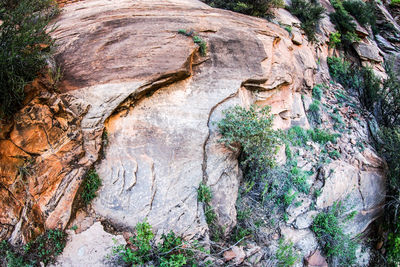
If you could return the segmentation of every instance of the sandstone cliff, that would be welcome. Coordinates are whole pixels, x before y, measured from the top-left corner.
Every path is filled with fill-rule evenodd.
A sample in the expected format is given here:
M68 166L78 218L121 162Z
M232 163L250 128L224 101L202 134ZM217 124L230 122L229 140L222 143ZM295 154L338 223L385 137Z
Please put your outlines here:
M222 111L231 106L270 105L275 116L274 128L287 129L293 126L311 127L306 115L311 101L311 90L316 83L330 83L326 59L332 52L327 45L329 33L335 30L327 18L321 23L320 44L311 44L301 32L298 20L284 10L276 10L276 23L210 7L199 1L179 0L158 1L154 0L88 0L66 5L55 22L59 27L52 33L58 44L56 60L63 68L63 79L59 86L60 93L52 93L42 90L15 116L13 123L0 132L0 238L26 242L48 228L64 228L80 222L84 231L95 221L105 222L120 230L131 231L137 223L146 218L158 235L171 230L187 238L208 238L209 229L205 220L203 204L198 202L197 189L202 181L210 187L213 193L212 205L216 211L217 221L228 233L236 224L236 203L241 176L236 154L220 144L216 123L222 118ZM352 109L344 107L339 110L349 131L344 133L334 148L341 152L342 156L317 171L309 183L322 194L316 199L316 211L332 205L335 201L349 199L358 214L348 231L354 235L362 232L380 215L385 193L385 165L368 143L369 134L366 121ZM309 227L314 211L310 208L312 196L303 196L304 206L288 208L289 221L280 225L279 232L293 241L305 257L309 255L319 247ZM98 196L88 210L89 217L74 213L74 201L85 174L93 166L103 181ZM368 36L356 49L360 59L373 65L377 71L383 72L381 47L387 46L383 35L377 45ZM306 171L312 170L322 149L316 145L315 152L299 150L299 162ZM188 37L177 32L181 29L194 32L207 42L207 55L200 55L198 46ZM338 103L334 93L342 88L331 86L322 102L333 107ZM64 262L73 265L80 261L79 257L67 249ZM321 115L326 127L333 128L327 111ZM361 151L354 145L360 141L367 148ZM285 30L284 25L293 26L292 33ZM281 165L286 161L282 152ZM277 239L266 229L272 240ZM267 247L271 244L266 241L263 246Z

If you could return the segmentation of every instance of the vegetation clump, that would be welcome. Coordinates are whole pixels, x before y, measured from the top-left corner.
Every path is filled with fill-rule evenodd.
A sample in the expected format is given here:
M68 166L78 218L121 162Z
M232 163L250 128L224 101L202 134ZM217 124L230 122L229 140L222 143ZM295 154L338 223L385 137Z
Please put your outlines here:
M225 9L248 15L260 17L267 17L272 16L271 9L274 8L280 8L284 7L284 2L281 0L202 0L207 4L213 7Z
M24 99L24 88L37 77L39 71L43 69L46 65L46 59L51 53L51 48L55 42L50 36L48 29L48 25L51 19L57 12L56 4L50 0L25 0L17 1L9 0L0 2L0 19L2 22L0 25L0 100L0 119L13 114L21 107Z
M224 112L225 117L218 123L219 131L222 135L220 142L234 151L241 151L240 162L246 179L255 181L259 181L265 177L267 170L273 166L275 162L275 155L278 150L278 146L281 142L279 132L272 129L273 116L270 113L270 107L268 106L261 108L253 104L247 109L237 106L229 109Z
M323 13L325 10L319 3L317 0L292 0L291 5L287 8L292 14L299 18L301 22L301 27L307 35L309 41L313 42L317 41L315 36L317 28L319 22L323 17Z
M99 188L101 185L101 180L99 176L94 169L90 169L85 178L82 187L83 185L83 189L81 195L81 196L83 200L86 205L90 204L92 200L96 197L96 192Z
M55 259L57 255L61 254L65 246L66 242L66 234L59 230L49 230L35 240L30 242L25 245L21 247L14 247L4 240L0 244L0 266L16 267L41 266L41 264L46 265L52 263Z
M118 245L114 246L112 250L112 256L116 256L125 263L134 266L143 266L149 264L156 266L174 267L189 266L196 266L197 262L195 252L205 253L205 250L195 242L191 243L185 241L180 237L176 236L174 232L171 231L167 234L162 234L160 243L156 244L151 225L145 221L135 225L136 233L129 239L132 246Z
M207 44L202 38L197 35L192 31L188 31L181 29L177 31L179 32L177 33L190 37L192 37L194 43L198 45L199 47L199 51L202 57L207 55Z
M320 213L315 217L311 229L315 234L326 256L336 258L339 262L339 266L350 266L354 264L356 260L356 250L358 243L350 238L350 236L344 233L343 226L343 221L340 217L343 210L341 203L335 203L328 211ZM347 221L352 218L346 217ZM355 213L351 213L353 218Z
M289 267L294 265L295 263L299 261L300 257L298 253L297 254L293 247L293 242L289 241L285 241L282 237L279 241L278 246L279 244L278 249L275 254L275 258L277 262L277 266L284 267Z
M356 33L356 24L353 19L353 18L346 9L345 9L341 0L331 0L331 3L335 10L336 11L329 14L330 18L336 29L340 34L341 40L341 44L347 47L354 43L360 41Z

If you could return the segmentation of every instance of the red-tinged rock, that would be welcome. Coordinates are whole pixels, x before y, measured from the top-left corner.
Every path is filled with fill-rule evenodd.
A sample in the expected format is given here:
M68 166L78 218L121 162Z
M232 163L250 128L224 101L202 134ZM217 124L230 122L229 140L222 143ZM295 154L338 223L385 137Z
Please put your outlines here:
M327 261L326 260L324 256L322 256L320 251L318 250L316 250L312 255L307 258L306 259L306 266L311 267L328 267Z

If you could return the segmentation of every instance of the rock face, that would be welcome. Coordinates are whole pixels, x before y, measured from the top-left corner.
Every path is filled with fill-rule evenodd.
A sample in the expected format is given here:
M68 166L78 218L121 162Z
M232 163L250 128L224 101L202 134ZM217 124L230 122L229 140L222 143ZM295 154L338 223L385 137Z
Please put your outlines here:
M115 236L104 231L104 229L100 222L96 222L88 229L82 233L76 234L71 230L68 231L69 239L62 255L58 258L58 263L53 266L71 267L78 266L113 266L107 262L113 260L107 258L107 256L112 257L111 253L113 246L126 244L126 242L122 235Z
M60 85L61 94L55 96L45 92L36 97L15 116L15 123L0 133L0 239L10 238L14 241L27 241L47 228L65 228L71 216L73 202L86 172L93 165L102 180L102 185L92 207L98 217L122 228L132 230L136 224L146 218L158 235L171 230L188 238L207 236L208 228L201 203L197 199L197 190L201 181L211 187L213 195L212 204L217 216L217 223L228 232L236 225L236 202L241 175L236 154L220 144L216 123L223 117L222 111L233 105L247 106L251 104L270 105L275 116L274 128L285 129L295 125L310 128L304 107L311 103L310 90L315 84L317 71L326 70L327 46L319 47L318 51L302 36L297 20L285 11L279 10L277 16L296 27L292 36L282 27L264 20L210 7L199 1L179 0L88 0L66 5L57 21L59 27L52 33L59 44L56 59L64 69L64 77ZM381 160L372 152L350 157L353 162L346 163L347 157L330 164L321 175L321 193L316 204L319 211L349 195L359 202L356 210L364 212L351 231L359 234L379 214L384 182ZM283 226L282 231L307 253L316 250L318 245L309 227L316 212L310 212L311 199L304 198L303 206L289 210L290 224ZM207 42L207 55L202 56L192 38L178 33L181 28L199 36ZM326 23L324 30L328 33L332 26ZM321 58L322 66L316 64L317 55ZM361 138L369 138L363 131ZM99 225L87 232L92 233Z
M273 113L277 115L276 128L289 127L292 119L299 119L292 111L294 92L313 85L314 62L312 48L306 45L299 46L294 44L285 30L264 20L245 16L226 11L213 9L197 1L169 1L165 3L150 1L87 1L67 6L58 21L60 26L54 34L60 44L58 60L65 68L65 77L61 89L66 93L82 99L92 106L82 121L84 147L88 158L95 162L100 142L99 137L104 122L108 136L108 143L104 157L96 168L104 183L94 204L95 212L119 225L132 228L146 217L157 231L164 232L170 229L187 236L205 232L207 228L201 209L197 201L197 189L202 180L212 187L219 223L230 229L235 225L235 203L240 176L236 156L216 142L217 136L214 121L219 120L223 109L234 103L247 105L255 102L272 105ZM177 33L181 28L194 31L207 42L208 55L201 58L192 39Z

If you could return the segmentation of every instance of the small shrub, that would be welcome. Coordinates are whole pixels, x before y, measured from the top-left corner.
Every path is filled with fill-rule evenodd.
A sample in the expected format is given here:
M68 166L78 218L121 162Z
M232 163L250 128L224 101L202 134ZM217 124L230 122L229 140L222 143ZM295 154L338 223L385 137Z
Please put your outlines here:
M329 37L329 45L331 48L335 48L339 46L340 46L341 42L341 35L338 31L334 31L336 32L331 33Z
M134 236L129 239L135 249L122 245L115 245L112 250L112 255L117 256L125 263L134 266L140 265L141 266L146 266L150 263L156 263L156 266L175 267L185 266L186 264L193 265L197 264L194 255L195 255L194 251L198 250L203 251L205 250L195 244L185 242L181 237L177 237L174 232L170 231L167 235L162 234L161 238L162 242L157 245L155 243L154 236L151 225L145 221L136 225L136 232Z
M48 24L52 16L56 13L57 9L53 2L49 0L23 0L19 1L0 1L0 20L2 20L0 27L0 110L0 118L14 114L22 105L24 98L24 90L25 86L36 78L39 71L43 69L46 65L46 59L51 53L51 47L54 43L49 34Z
M309 135L305 129L299 126L294 126L288 130L287 134L287 138L293 145L298 146L304 146L310 139Z
M65 233L59 230L49 230L34 240L28 243L22 247L14 247L9 244L4 240L0 243L0 264L4 264L4 266L13 266L18 267L22 266L26 267L31 266L40 266L41 261L46 265L51 263L55 261L56 256L62 253L66 243L66 237Z
M294 265L298 262L300 258L299 254L295 251L293 247L293 243L290 241L285 241L282 237L279 241L279 245L278 249L275 254L275 258L277 261L278 266L283 267L289 267Z
M319 22L323 17L323 13L325 10L319 3L318 1L313 0L307 1L309 0L292 0L291 5L287 8L292 14L298 17L301 22L301 27L304 31L308 37L309 41L313 42L317 41L315 36L317 27Z
M202 38L197 35L195 35L193 31L187 31L179 28L178 33L189 37L192 37L193 42L199 46L199 51L202 57L207 55L207 44Z
M323 91L321 87L322 87L321 85L317 85L313 87L312 92L312 97L317 100L320 101L322 97L323 93Z
M344 9L354 17L362 26L373 25L375 24L375 13L374 2L372 1L368 2L364 2L361 0L345 0L347 1L343 1L343 5Z
M343 6L341 0L331 0L331 3L335 10L335 12L329 14L330 18L333 24L335 24L336 30L340 33L341 39L341 43L346 46L350 46L352 43L360 41L356 33L356 25L352 17L348 12Z
M320 110L320 101L315 99L314 99L312 103L310 104L308 112L308 119L313 123L320 124L321 122L321 120L320 115L321 117Z
M286 31L290 34L292 33L292 26L286 26L284 27Z
M84 180L83 185L83 190L81 196L83 200L86 205L90 204L92 200L96 197L96 192L99 188L101 186L101 182L100 178L94 169L91 169L87 174Z
M248 15L260 17L272 16L271 9L280 7L280 8L284 7L284 2L281 0L205 0L203 1L213 7L221 8L230 10Z
M307 131L311 138L314 142L322 144L326 144L327 142L336 143L336 139L341 135L337 134L332 134L324 130L316 128L317 129L311 129Z
M201 183L199 187L197 193L198 191L198 201L205 203L207 203L211 202L212 197L212 193L210 187L202 183Z
M224 112L225 117L218 123L219 132L223 135L219 141L232 150L237 151L241 148L242 154L240 160L241 165L244 171L245 178L256 181L262 179L265 175L266 171L274 165L275 161L275 155L278 149L278 144L280 144L280 133L272 129L273 116L271 115L269 105L263 108L253 105L247 110L239 106L234 107L229 109Z
M339 261L339 266L350 266L355 263L356 257L356 252L357 242L352 240L349 235L344 234L343 230L343 226L340 219L340 215L343 211L340 203L335 203L327 212L323 212L318 214L314 219L313 223L311 227L312 231L316 234L317 239L323 249L324 253L329 257L336 257Z
M391 0L390 5L395 6L399 6L400 4L400 0Z

